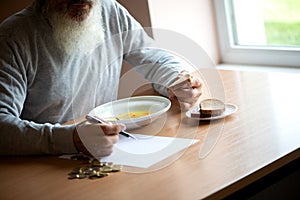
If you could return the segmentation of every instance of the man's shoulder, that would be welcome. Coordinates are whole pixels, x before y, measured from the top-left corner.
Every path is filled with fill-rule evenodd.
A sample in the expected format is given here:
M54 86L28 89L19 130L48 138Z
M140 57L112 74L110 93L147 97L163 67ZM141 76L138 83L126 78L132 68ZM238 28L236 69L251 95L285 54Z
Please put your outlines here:
M123 11L127 12L127 11L118 1L114 0L102 0L101 2L103 10L106 11L111 12L113 10L117 12L121 12L119 11L125 12Z

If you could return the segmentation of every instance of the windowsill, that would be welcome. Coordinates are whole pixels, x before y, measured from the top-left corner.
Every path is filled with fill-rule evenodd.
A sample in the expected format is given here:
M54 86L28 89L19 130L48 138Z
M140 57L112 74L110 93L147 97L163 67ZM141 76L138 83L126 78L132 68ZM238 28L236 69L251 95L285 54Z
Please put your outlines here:
M295 73L300 73L300 68L284 67L268 66L250 65L246 65L228 64L220 64L216 66L218 70L219 69L226 70L231 70L248 71L254 71L271 72L278 72Z

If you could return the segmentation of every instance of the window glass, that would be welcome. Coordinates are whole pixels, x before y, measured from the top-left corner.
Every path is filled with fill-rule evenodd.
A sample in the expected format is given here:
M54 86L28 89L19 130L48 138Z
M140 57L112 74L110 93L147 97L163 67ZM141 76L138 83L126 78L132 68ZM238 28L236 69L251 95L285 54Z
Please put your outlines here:
M300 47L300 0L228 0L228 6L232 28L233 41L235 45L256 46L268 46L291 47Z

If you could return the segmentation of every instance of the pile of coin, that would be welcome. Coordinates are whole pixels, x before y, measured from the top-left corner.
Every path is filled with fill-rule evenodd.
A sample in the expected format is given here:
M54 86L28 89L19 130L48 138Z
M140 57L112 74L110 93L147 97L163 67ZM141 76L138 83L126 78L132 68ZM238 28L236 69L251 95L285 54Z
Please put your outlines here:
M68 175L70 176L67 178L72 179L82 179L87 178L92 179L96 179L105 177L109 175L112 173L118 172L122 170L122 166L120 165L116 165L110 162L106 163L107 162L101 162L95 159L93 159L89 161L89 165L85 166L86 167L74 168Z

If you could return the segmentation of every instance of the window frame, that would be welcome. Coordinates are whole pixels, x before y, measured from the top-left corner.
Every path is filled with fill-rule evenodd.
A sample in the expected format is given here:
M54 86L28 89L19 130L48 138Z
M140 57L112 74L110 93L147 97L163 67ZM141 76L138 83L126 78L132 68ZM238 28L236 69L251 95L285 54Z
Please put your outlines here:
M221 55L221 59L223 64L234 64L257 65L277 66L288 67L300 67L300 48L295 47L291 48L285 47L259 46L254 46L238 45L234 44L234 35L233 31L231 27L233 27L230 20L230 15L227 11L229 10L228 0L214 0L215 13L216 17L216 21L219 38L219 46Z

